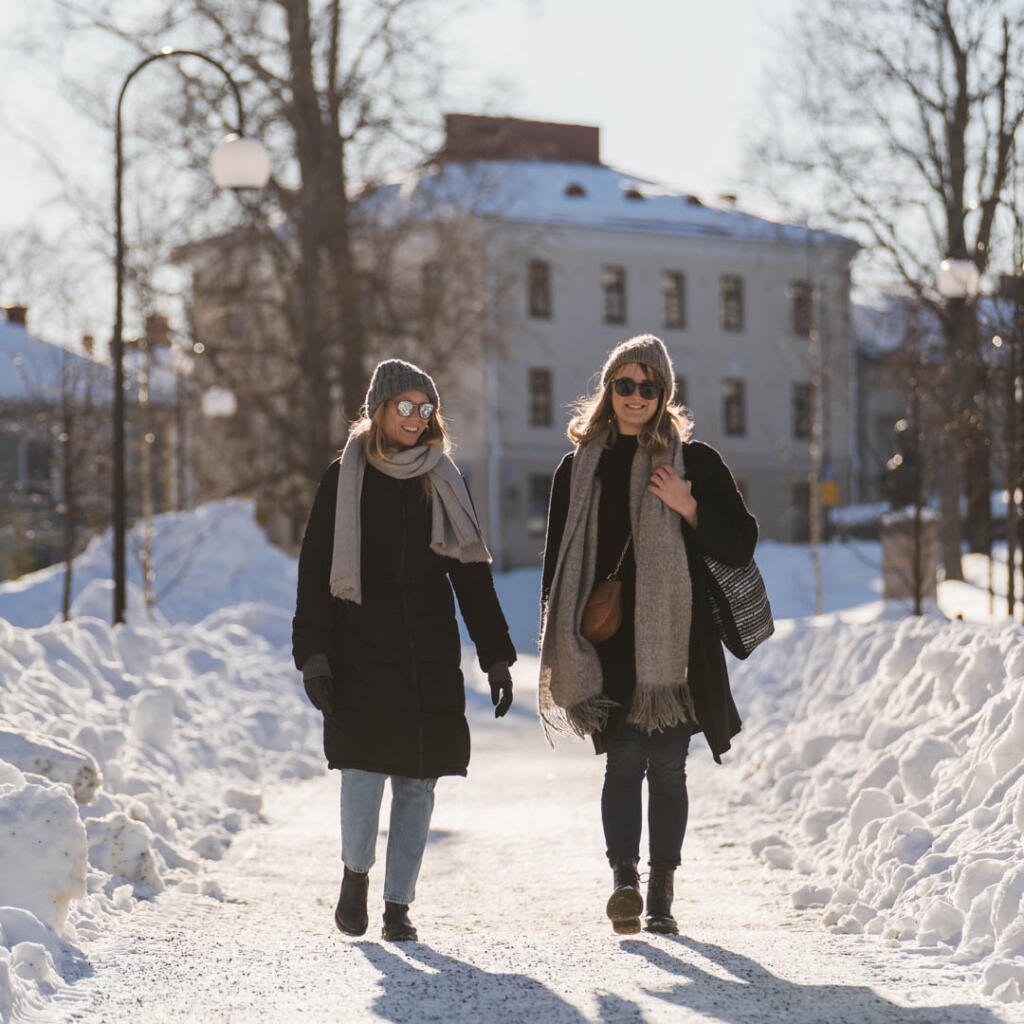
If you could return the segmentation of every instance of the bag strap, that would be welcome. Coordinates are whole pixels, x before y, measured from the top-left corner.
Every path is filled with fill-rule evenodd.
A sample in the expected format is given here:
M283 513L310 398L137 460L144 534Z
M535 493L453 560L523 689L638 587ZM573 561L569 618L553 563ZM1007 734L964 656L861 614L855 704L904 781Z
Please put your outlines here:
M630 531L623 549L620 555L615 567L612 571L606 578L608 580L613 580L618 579L620 570L624 559L632 540L632 533Z

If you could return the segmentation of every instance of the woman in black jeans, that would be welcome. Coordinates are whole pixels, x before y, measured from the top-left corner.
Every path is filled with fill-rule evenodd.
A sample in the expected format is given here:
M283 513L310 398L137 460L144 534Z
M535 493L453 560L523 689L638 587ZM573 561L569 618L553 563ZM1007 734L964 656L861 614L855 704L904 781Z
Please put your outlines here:
M706 445L688 441L691 423L687 410L674 403L674 372L663 342L650 334L622 342L605 360L598 392L580 401L567 433L577 447L560 462L552 484L543 570L540 711L547 730L592 736L596 752L607 754L601 811L614 888L606 909L616 933L637 933L644 905L637 872L642 828L642 783L646 776L649 790L648 836L650 853L646 911L646 930L665 934L679 931L672 913L674 869L679 866L688 813L685 765L691 735L702 730L717 762L741 724L730 693L724 658L707 599L704 554L738 567L753 557L758 529L718 452ZM610 638L591 644L580 633L582 612L595 582L611 575L622 579L622 624Z

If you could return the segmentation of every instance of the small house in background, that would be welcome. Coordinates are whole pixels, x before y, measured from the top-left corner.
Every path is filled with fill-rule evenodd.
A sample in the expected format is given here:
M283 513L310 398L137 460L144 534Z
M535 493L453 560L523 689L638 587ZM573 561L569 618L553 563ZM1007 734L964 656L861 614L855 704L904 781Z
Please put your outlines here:
M110 525L111 367L96 358L92 336L84 336L79 352L45 341L30 334L26 306L4 306L0 329L0 579L11 578L58 561L80 550L89 537ZM178 494L173 482L180 478L175 440L176 414L172 393L157 376L152 383L150 408L141 411L138 405L139 356L133 353L129 360L132 393L126 461L129 484L129 515L140 516L144 503L142 444L149 446L150 478L154 512L169 509Z

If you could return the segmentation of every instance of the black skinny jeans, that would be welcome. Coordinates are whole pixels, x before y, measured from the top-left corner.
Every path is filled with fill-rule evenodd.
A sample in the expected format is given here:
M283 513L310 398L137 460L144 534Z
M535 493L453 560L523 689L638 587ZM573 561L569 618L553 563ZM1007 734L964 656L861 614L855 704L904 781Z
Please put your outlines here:
M690 723L681 723L662 731L646 733L627 722L608 743L606 769L601 804L608 859L613 864L618 861L638 862L642 828L642 786L645 775L648 781L648 822L650 865L671 870L679 866L688 813L685 764L693 729Z

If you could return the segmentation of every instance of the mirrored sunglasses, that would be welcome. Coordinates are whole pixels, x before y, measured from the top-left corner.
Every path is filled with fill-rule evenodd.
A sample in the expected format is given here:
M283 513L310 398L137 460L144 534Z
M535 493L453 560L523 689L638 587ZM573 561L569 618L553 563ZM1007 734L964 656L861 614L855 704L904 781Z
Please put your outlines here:
M651 400L657 398L661 391L661 386L655 383L646 381L642 382L637 382L629 378L620 378L613 381L615 392L621 397L629 397L638 391L641 398L645 400Z
M418 405L412 401L405 399L395 403L399 415L403 417L408 417L412 415L414 411L418 411L420 418L425 421L429 420L433 413L435 408L433 404L429 403L423 403Z

